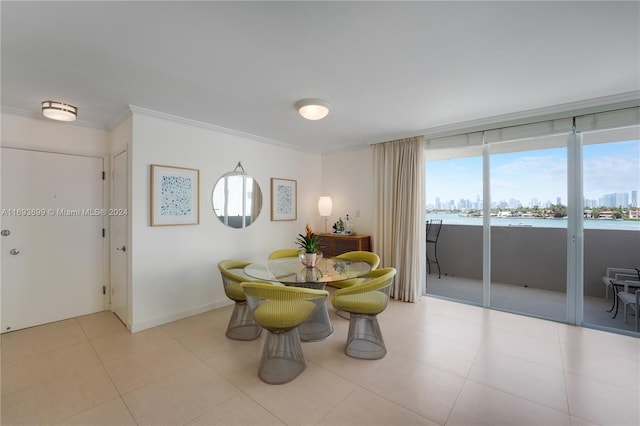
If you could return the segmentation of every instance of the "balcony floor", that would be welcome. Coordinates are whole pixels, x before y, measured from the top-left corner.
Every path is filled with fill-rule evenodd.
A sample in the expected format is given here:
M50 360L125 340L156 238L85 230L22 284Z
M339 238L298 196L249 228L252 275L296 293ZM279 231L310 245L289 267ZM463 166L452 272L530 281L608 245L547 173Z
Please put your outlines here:
M500 283L492 283L491 299L493 308L564 322L566 306L566 294L561 292ZM436 274L427 275L427 294L452 300L456 300L480 306L482 305L482 281L473 279L444 275L439 279ZM619 331L634 332L633 317L633 310L628 310L628 323L624 322L622 306L615 319L607 310L612 306L611 294L608 299L592 297L585 297L584 304L584 326L592 326L605 327L611 332Z

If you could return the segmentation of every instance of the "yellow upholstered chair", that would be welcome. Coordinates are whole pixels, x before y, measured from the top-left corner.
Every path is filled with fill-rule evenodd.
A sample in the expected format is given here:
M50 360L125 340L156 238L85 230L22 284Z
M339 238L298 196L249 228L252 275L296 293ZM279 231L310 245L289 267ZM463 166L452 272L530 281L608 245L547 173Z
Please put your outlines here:
M271 384L279 384L286 383L294 379L305 369L306 365L298 332L298 327L323 305L328 295L328 291L296 287L274 286L267 282L246 282L242 285L255 321L269 332L263 348L258 375L262 381Z
M365 261L371 265L371 270L376 270L380 263L380 259L378 255L372 252L366 251L351 251L339 255L335 257L337 259L348 260ZM334 287L341 288L350 287L362 281L357 278L341 281L333 282L328 284Z
M242 260L223 260L218 263L218 267L222 277L223 286L227 297L235 302L235 305L227 328L226 335L228 338L236 340L254 340L260 336L262 329L254 320L246 300L244 291L240 283L253 280L243 273L243 268L250 263Z
M362 277L365 281L352 286L334 291L332 303L335 308L350 313L350 322L345 354L356 358L371 359L379 359L386 355L386 349L377 318L377 315L386 309L388 302L391 285L396 272L395 268L382 268L370 272Z
M300 249L294 248L285 248L287 249L282 249L276 250L271 253L270 253L268 258L269 260L287 257L298 257Z
M376 270L380 263L380 259L378 255L372 252L366 251L350 251L336 256L337 259L350 260L365 261L371 265L371 270ZM354 278L354 279L332 282L328 284L333 287L342 288L350 287L364 281L360 278ZM350 314L339 309L335 311L337 315L345 319L350 319Z

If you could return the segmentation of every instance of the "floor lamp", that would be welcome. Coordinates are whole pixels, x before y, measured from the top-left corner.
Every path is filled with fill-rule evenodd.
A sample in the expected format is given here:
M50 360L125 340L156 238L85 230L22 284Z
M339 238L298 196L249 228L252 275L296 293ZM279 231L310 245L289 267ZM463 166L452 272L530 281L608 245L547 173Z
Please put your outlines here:
M328 218L332 212L332 202L331 197L327 196L320 196L318 203L318 210L320 215L325 218L325 234L328 233L327 228Z

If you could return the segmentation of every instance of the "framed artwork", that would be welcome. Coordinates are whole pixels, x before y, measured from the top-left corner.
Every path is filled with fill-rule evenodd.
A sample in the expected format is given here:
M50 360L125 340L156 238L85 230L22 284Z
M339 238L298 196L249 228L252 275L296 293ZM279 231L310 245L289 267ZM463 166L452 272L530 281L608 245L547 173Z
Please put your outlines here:
M199 170L186 168L151 164L151 174L150 172L151 213L150 222L151 226L194 225L199 224Z
M271 221L276 221L297 220L297 184L296 180L283 179L275 178L271 178Z

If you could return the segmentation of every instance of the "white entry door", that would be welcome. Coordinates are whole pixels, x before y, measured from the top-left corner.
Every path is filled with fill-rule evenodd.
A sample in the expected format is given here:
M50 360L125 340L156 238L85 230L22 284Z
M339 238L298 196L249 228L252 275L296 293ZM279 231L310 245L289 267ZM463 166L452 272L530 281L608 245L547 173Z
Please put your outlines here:
M105 214L103 196L103 159L99 158L7 148L2 148L2 200L2 231L0 236L2 263L1 314L1 331L6 332L105 310L105 295L103 231Z
M112 214L110 218L110 236L111 246L110 250L111 266L111 310L127 325L129 320L128 263L128 248L127 244L128 238L128 195L127 150L113 157L112 186Z

